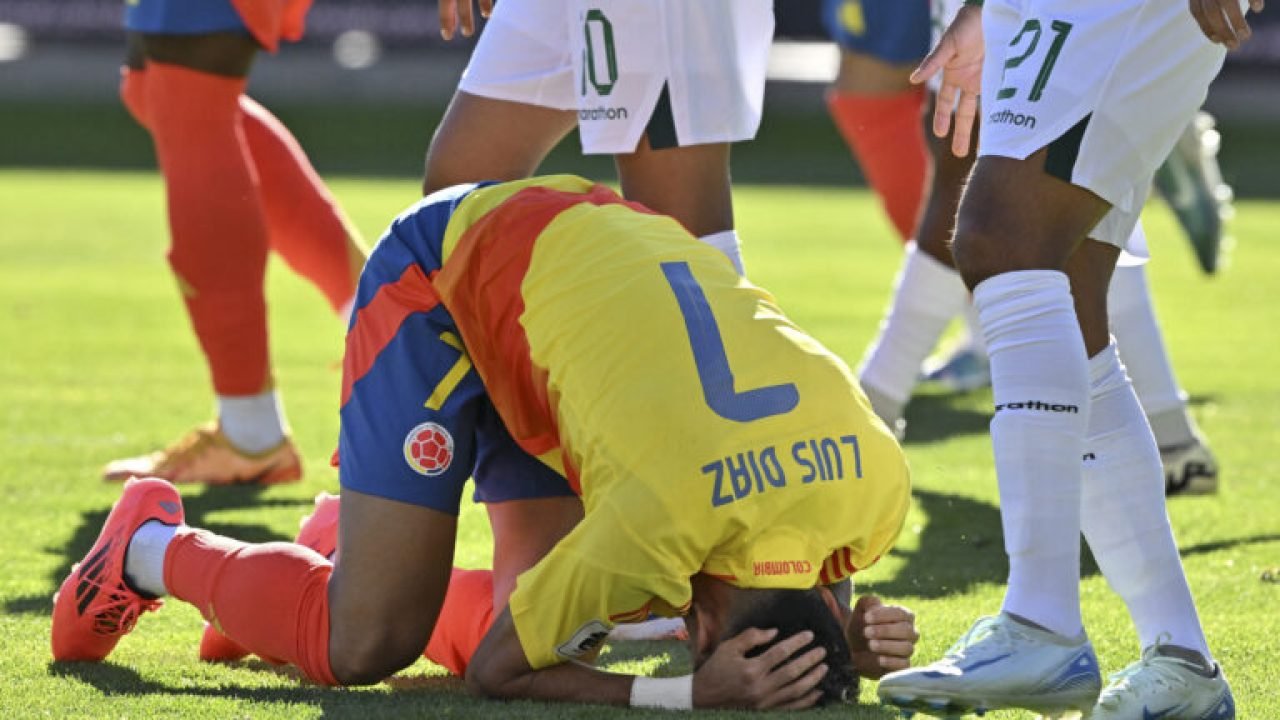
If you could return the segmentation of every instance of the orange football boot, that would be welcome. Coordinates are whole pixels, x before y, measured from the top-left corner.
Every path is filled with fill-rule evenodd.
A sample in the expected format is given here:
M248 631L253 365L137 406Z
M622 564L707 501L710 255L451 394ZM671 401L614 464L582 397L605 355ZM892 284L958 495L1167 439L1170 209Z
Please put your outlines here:
M293 482L301 479L302 469L300 457L290 438L286 437L275 447L261 453L251 454L243 452L232 445L215 421L197 427L168 448L145 455L113 461L104 466L103 475L106 481L120 481L132 476L161 477L175 484L196 483L211 485L249 484L262 485Z
M123 494L111 510L95 543L83 560L75 565L54 598L51 639L53 656L56 661L100 661L109 655L122 636L130 632L143 612L156 610L162 604L159 599L144 597L127 585L124 579L125 554L136 529L152 519L175 526L183 522L183 509L179 493L168 481L156 478L132 478L125 483Z
M340 500L339 496L322 492L315 497L315 507L313 513L304 517L300 522L300 528L294 542L314 550L329 559L336 553ZM199 645L199 658L206 662L236 662L249 655L250 651L229 638L211 624L206 623ZM270 658L264 659L275 664L283 664Z

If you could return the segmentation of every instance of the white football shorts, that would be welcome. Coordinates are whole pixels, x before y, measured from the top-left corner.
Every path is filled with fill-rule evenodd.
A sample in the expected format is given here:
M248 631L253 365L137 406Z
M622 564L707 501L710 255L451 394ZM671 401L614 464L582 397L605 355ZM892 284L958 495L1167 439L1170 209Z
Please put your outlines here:
M1129 266L1145 264L1149 258L1149 250L1144 231L1141 223L1135 223L1133 229L1124 244L1120 245L1122 252L1118 261L1118 265ZM943 32L948 27L963 4L963 0L932 0L933 44L936 46ZM939 89L941 74L934 76L929 82L929 88L935 92Z
M646 131L654 148L742 141L753 138L760 123L768 58L774 24L771 0L500 0L484 28L458 89L479 96L577 112L584 154L623 154L633 152Z
M1046 172L1103 197L1113 207L1089 236L1125 249L1150 190L1152 176L1204 100L1209 85L1223 64L1225 49L1206 40L1182 0L986 0L983 15L986 56L983 68L980 155L1022 159L1047 147Z

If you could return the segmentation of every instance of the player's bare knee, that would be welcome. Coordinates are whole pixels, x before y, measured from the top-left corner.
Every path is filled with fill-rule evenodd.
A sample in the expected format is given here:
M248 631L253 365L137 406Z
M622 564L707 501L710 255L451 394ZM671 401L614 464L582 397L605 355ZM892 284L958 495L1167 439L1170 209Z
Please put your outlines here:
M429 639L429 630L426 634L416 627L398 627L393 624L373 630L364 629L351 632L335 631L331 633L330 650L330 662L332 674L344 685L365 685L378 682L411 665L422 653Z
M1007 235L1003 237L997 228L993 227L994 223L986 222L984 218L964 220L963 218L957 226L951 250L955 265L966 283L971 289L986 279L1018 268L1007 248Z

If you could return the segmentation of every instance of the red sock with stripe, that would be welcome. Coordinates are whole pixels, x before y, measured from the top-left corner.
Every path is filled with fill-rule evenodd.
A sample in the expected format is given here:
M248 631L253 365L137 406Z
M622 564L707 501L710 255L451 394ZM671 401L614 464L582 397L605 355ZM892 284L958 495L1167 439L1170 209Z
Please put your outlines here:
M273 658L296 665L314 682L337 686L329 661L329 625L328 584L333 565L313 550L293 543L247 544L204 531L187 529L178 532L166 551L164 563L164 584L173 596L194 605L209 622L246 649L265 658Z
M145 84L146 112L166 186L171 236L169 260L177 279L196 333L210 365L214 385L219 396L257 395L270 387L266 309L263 285L268 245L266 224L255 175L240 121L239 98L247 81L160 63L150 63Z
M826 97L829 111L837 128L859 164L869 183L878 195L893 225L904 243L912 238L923 201L930 168L921 115L925 94L921 87L900 93L887 95L866 95L829 91Z
M367 255L358 234L311 165L305 153L287 128L265 108L243 93L239 98L242 125L254 169L259 179L259 189L270 245L294 270L312 282L325 296L335 311L344 312L353 297L358 276ZM137 122L147 129L151 125L147 102L147 70L122 67L120 94L123 103Z
M356 231L312 166L305 153L291 133L272 113L248 96L241 96L240 102L246 139L261 182L261 196L269 228L269 240L272 248L298 273L313 283L326 297L335 312L345 312L354 295L357 281L367 254Z

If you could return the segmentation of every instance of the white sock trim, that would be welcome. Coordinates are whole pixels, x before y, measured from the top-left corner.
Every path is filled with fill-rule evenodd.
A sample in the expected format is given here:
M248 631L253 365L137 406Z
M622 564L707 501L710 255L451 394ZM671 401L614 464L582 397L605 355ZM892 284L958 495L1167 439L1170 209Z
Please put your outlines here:
M277 391L270 390L256 395L240 396L217 396L217 410L221 429L233 446L246 453L253 454L264 452L280 444L287 434L283 408Z
M868 389L873 388L882 397L894 402L898 407L890 415L899 415L914 389L921 364L936 345L943 332L952 319L962 312L968 300L968 293L958 272L922 251L912 242L908 246L895 283L892 297L876 338L868 349L858 370L859 381Z
M126 553L124 570L127 581L134 589L155 597L165 596L168 592L164 584L164 559L169 544L175 536L179 526L165 524L157 520L150 520L140 526L131 537Z
M1175 409L1185 410L1185 394L1178 385L1155 313L1144 267L1140 266L1116 267L1108 293L1109 321L1119 349L1120 356L1133 382L1134 388L1145 412L1151 415Z
M741 243L736 231L731 229L702 236L698 239L718 250L727 256L740 276L745 276L745 269L741 251Z

